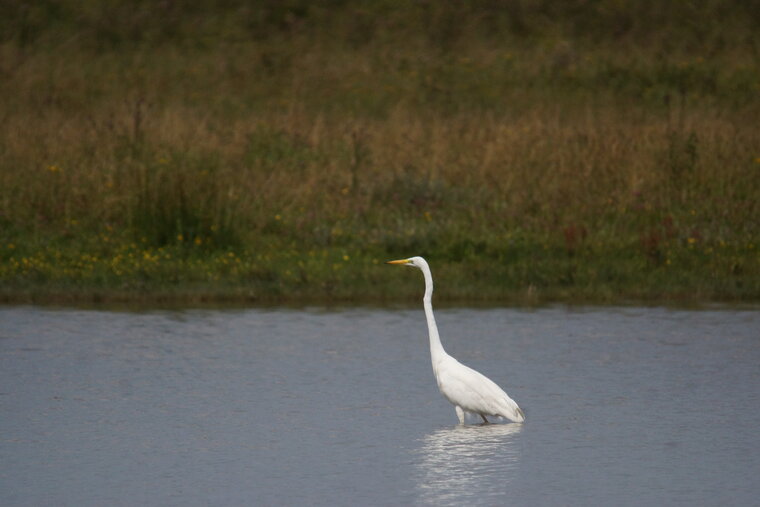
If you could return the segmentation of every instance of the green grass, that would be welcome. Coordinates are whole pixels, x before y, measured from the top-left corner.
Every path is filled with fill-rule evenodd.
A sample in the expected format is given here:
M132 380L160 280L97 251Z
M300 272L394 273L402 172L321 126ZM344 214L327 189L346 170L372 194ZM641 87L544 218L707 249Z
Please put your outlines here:
M751 2L713 1L700 4L646 2L627 7L615 1L432 4L420 2L290 2L167 2L40 2L30 6L7 4L0 16L0 298L7 301L134 299L142 300L367 301L419 297L421 280L381 264L386 259L426 255L438 282L437 298L462 301L622 301L626 300L755 301L760 297L760 68L757 55L760 26Z

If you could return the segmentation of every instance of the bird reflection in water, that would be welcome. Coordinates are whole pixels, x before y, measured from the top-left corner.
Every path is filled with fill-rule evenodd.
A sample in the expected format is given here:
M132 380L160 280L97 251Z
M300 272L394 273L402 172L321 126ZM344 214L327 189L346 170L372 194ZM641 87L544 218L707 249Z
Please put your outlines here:
M476 426L467 426L461 425L436 431L423 438L422 445L417 452L419 459L415 466L416 472L415 482L423 503L439 505L490 503L507 494L508 483L514 478L519 462L520 454L517 436L522 428L522 424L491 424Z

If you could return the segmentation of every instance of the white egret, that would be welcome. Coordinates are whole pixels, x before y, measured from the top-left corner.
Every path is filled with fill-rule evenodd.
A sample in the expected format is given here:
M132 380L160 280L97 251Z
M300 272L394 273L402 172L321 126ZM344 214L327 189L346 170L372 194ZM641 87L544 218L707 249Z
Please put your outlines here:
M517 404L495 383L480 373L462 364L444 350L440 340L432 308L433 281L429 266L425 259L419 256L400 260L388 261L387 264L403 265L419 268L423 273L425 281L425 291L423 302L428 327L432 367L440 391L446 399L454 405L460 424L464 424L466 413L477 414L483 419L484 423L488 423L487 415L503 417L515 422L523 422L525 418L524 414Z

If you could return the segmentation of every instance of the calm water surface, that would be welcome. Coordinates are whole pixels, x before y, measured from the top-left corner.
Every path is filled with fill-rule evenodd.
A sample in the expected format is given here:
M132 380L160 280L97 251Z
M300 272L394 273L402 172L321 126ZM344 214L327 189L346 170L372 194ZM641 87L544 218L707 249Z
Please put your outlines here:
M443 342L449 353L500 383L527 413L526 423L459 426L453 409L436 390L429 359L423 310L215 310L120 312L0 307L0 504L6 506L51 505L483 505L758 505L760 493L760 312L751 310L682 311L653 308L444 309L436 311Z

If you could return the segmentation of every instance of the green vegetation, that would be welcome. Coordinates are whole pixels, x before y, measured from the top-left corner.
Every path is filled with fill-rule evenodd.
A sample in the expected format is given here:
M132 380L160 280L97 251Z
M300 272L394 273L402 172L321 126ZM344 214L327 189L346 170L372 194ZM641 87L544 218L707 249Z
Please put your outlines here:
M755 1L655 2L521 0L510 2L303 1L147 2L65 0L1 4L0 18L0 298L9 301L123 299L220 300L363 300L419 297L420 279L382 266L384 260L422 254L430 260L438 284L437 299L605 301L640 300L757 301L760 295L760 7Z

